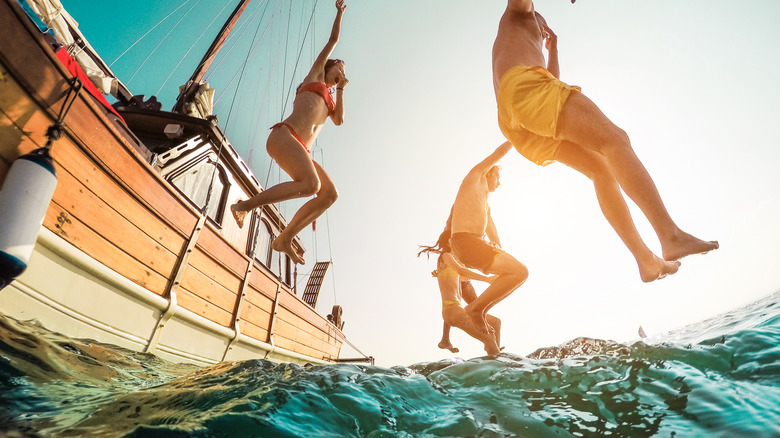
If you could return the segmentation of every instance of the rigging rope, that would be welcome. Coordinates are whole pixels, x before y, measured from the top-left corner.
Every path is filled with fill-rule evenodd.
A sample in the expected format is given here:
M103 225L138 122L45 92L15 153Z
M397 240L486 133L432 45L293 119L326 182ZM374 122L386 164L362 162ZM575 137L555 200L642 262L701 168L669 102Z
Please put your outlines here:
M158 43L155 47L147 56L138 68L134 72L128 80L127 83L129 84L138 72L145 64L149 59L156 51L160 46L168 37L173 31L189 14L194 8L196 6L199 4L200 0L198 0L179 20Z
M253 23L260 9L255 8L248 16L248 18L240 20L240 25L235 30L231 32L223 47L219 53L219 60L214 62L204 76L204 80L208 81L212 74L219 70L223 63L228 59L230 54L233 50L243 38L244 33L249 29L251 23ZM266 8L262 10L266 12L268 3L266 3Z
M257 36L257 32L259 29L266 12L268 3L266 3L266 8L265 8L258 24L252 44L248 53L242 64L242 69L236 71L227 84L222 88L224 91L220 93L215 101L215 104L219 102L222 97L227 93L227 91L235 80L243 71L243 69L259 46L259 43L264 39L262 38L268 30L274 18L279 11L278 9L272 16L258 41ZM240 88L237 86L234 92L234 99ZM220 61L220 65L223 63L225 58Z
M139 38L129 47L108 65L109 68L127 53L137 44L142 40L150 33L177 11L188 3L193 0L187 0L179 6L165 17L156 24L143 35Z
M293 79L297 70L301 57L303 49L303 44L301 44L301 49L298 54L288 88L288 92L282 112L280 117L284 117L283 116L286 111L287 103L289 102L290 94L291 89L294 82ZM314 4L312 8L312 12L304 36L304 42L310 29L315 15L317 5L319 0L315 0Z
M226 131L231 120L232 113L238 92L240 90L242 81L243 81L246 70L247 62L252 52L253 47L258 47L253 45L253 46L250 46L250 52L247 57L242 64L240 71L238 85L237 83L236 87L225 124ZM260 26L258 25L253 38L253 41L256 41L258 34L260 30Z
M187 56L201 39L204 35L211 27L216 20L222 13L228 5L226 2L222 9L217 13L209 24L203 28L203 30L196 40L192 43L187 51L181 58L174 68L169 70L170 72L163 83L158 90L156 94L160 93L162 89ZM201 65L200 62L196 69L200 68Z

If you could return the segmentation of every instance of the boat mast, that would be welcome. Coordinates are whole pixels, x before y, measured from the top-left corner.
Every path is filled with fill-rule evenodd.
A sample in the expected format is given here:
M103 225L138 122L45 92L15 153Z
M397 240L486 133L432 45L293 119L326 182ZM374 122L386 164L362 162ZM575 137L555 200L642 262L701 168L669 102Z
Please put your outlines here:
M247 6L250 0L241 0L232 13L212 43L189 80L177 98L176 102L172 111L177 113L181 113L186 103L191 101L194 97L206 72L210 66L217 54L224 44L228 36L243 13Z

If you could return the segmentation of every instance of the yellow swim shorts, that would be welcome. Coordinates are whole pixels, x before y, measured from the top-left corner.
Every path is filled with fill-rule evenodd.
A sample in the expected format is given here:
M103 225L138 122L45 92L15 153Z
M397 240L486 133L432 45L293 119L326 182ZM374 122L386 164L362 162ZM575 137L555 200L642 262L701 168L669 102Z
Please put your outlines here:
M538 66L527 67L517 66L508 70L500 79L497 99L499 127L504 135L522 155L534 163L545 166L554 161L562 139L558 138L557 133L558 118L566 100L572 91L581 91L580 87L567 85L556 78L545 68Z

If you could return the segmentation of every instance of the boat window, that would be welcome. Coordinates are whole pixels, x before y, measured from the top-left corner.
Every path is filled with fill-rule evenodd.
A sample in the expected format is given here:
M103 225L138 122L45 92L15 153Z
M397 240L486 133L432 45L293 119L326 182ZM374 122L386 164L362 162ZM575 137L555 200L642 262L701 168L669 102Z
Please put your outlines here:
M284 261L287 257L282 253L275 251L271 251L271 262L269 267L272 272L279 278L280 277L280 273L284 271Z
M275 236L269 223L265 218L261 218L259 226L253 228L257 232L256 240L255 259L269 269L277 278L281 278L282 282L291 287L292 285L292 279L291 263L289 257L285 254L274 251L270 248L271 242Z
M289 258L286 254L275 251L271 251L271 263L269 267L274 274L284 283L288 286L292 288L291 276L291 266L292 264Z
M271 227L265 219L261 219L259 225L252 228L257 230L255 253L255 259L263 265L267 267L270 265L270 261L271 251L270 247L272 232Z
M201 209L205 205L210 189L211 193L206 215L220 225L224 214L225 199L227 194L227 174L220 166L216 166L213 160L207 158L169 176L169 181L180 190L194 203Z

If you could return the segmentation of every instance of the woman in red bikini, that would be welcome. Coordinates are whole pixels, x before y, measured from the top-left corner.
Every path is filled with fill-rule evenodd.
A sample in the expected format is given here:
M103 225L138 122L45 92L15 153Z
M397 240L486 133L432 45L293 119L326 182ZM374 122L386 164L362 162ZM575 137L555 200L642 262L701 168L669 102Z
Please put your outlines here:
M310 148L328 118L336 125L343 124L344 114L343 91L348 82L343 61L329 58L339 39L342 18L346 7L345 0L336 0L337 13L329 40L317 58L298 90L290 116L272 127L266 145L268 153L293 180L269 188L247 200L240 201L230 207L238 225L242 227L247 213L253 209L265 205L296 198L315 196L300 208L286 227L271 244L272 249L286 253L295 263L305 264L303 257L292 248L292 240L299 232L323 213L337 199L338 194L332 180L322 167L310 156ZM335 86L337 99L333 99L329 90Z

